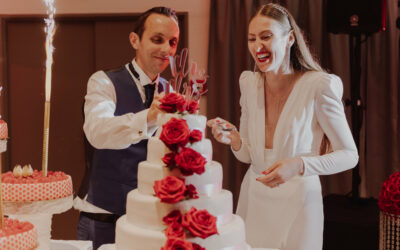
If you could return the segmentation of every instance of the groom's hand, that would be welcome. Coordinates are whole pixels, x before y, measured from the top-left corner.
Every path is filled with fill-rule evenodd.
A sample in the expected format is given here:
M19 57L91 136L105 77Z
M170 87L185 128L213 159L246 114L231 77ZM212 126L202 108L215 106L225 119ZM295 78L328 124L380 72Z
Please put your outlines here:
M157 124L157 119L159 114L167 113L165 111L160 108L160 99L162 99L165 94L164 92L160 94L156 91L155 92L154 97L152 102L149 108L147 116L147 120L148 126L153 126ZM158 87L158 86L156 86L156 89L157 91Z

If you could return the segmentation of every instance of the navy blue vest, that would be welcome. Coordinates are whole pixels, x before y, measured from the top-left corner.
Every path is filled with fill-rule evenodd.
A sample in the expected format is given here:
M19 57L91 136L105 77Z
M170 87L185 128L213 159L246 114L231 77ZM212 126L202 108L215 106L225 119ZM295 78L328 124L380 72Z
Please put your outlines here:
M102 149L95 149L94 152L88 192L88 196L87 201L114 214L121 215L126 214L126 198L129 191L137 188L137 176L138 164L142 161L146 160L147 152L147 140L143 140L138 143L130 145L128 148L120 150ZM125 66L115 70L106 72L107 76L111 79L116 91L116 109L114 115L118 116L130 113L136 113L145 109L140 94L134 81ZM164 89L165 80L160 78L160 90Z

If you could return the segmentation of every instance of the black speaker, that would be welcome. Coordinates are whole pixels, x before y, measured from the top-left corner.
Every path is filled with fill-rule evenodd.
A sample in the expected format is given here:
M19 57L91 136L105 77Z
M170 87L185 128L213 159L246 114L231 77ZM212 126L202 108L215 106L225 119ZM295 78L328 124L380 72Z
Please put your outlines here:
M386 30L386 0L325 0L325 11L327 19L327 31L333 33L343 33L347 34L366 33L373 33Z

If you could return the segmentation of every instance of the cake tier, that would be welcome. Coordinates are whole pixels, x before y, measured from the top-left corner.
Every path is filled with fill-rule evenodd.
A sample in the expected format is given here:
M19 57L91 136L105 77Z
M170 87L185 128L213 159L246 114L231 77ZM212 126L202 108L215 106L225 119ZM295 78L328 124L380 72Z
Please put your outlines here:
M167 154L171 152L165 145L158 137L153 137L148 140L148 148L147 161L151 163L162 165L165 165L162 160L163 157ZM187 147L191 148L201 154L206 160L208 162L212 160L212 145L210 140L208 139L202 139L201 141L197 142L194 143Z
M165 228L165 224L162 222L163 217L167 215L174 210L179 210L183 212L189 211L192 206L199 210L206 209L211 214L217 218L217 225L223 225L229 222L232 218L232 196L231 192L227 190L223 190L211 196L201 196L197 199L188 199L174 204L170 204L162 202L155 196L142 194L136 189L128 193L127 200L127 219L130 223L138 226L142 228L161 230Z
M126 214L117 220L116 231L116 250L159 250L165 243L167 239L162 230L152 230L139 227L128 222ZM245 250L249 249L245 241L245 237L244 224L241 218L234 214L231 222L227 224L218 226L218 235L213 235L205 239L197 238L186 238L190 241L195 242L208 250L219 250L223 249L236 250Z
M221 191L222 187L222 177L223 179L222 167L219 162L214 161L208 162L205 166L205 172L200 175L196 174L189 176L182 176L179 170L175 169L171 171L167 168L161 165L148 162L147 160L143 162L139 163L138 172L138 189L142 194L146 194L151 195L155 194L153 187L155 181L160 180L166 177L171 175L179 177L184 178L186 184L193 184L196 188L197 192L201 195L205 195L210 196Z
M17 178L13 176L12 172L8 172L2 175L2 184L1 182L2 189L3 201L23 202L27 201L31 201L50 200L57 199L70 196L72 195L72 180L70 176L65 174L61 172L49 172L47 177L42 177L40 172L35 171L33 177L29 177L25 178L19 177Z
M8 250L23 249L33 249L38 245L37 237L38 239L37 231L31 223L27 222L21 222L14 219L4 218L4 225L3 229L0 229L0 249Z

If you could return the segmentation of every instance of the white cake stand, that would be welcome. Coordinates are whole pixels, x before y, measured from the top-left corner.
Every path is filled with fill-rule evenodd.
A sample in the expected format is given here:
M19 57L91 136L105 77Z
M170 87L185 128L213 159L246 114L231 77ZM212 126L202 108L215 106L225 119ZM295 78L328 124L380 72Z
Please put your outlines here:
M51 229L52 219L53 214L57 214L62 213L68 210L72 207L73 203L73 195L63 198L52 200L41 201L23 202L3 202L4 214L8 215L10 218L14 218L23 221L28 221L32 223L36 228L38 233L38 242L39 244L37 250L49 250L50 248Z

